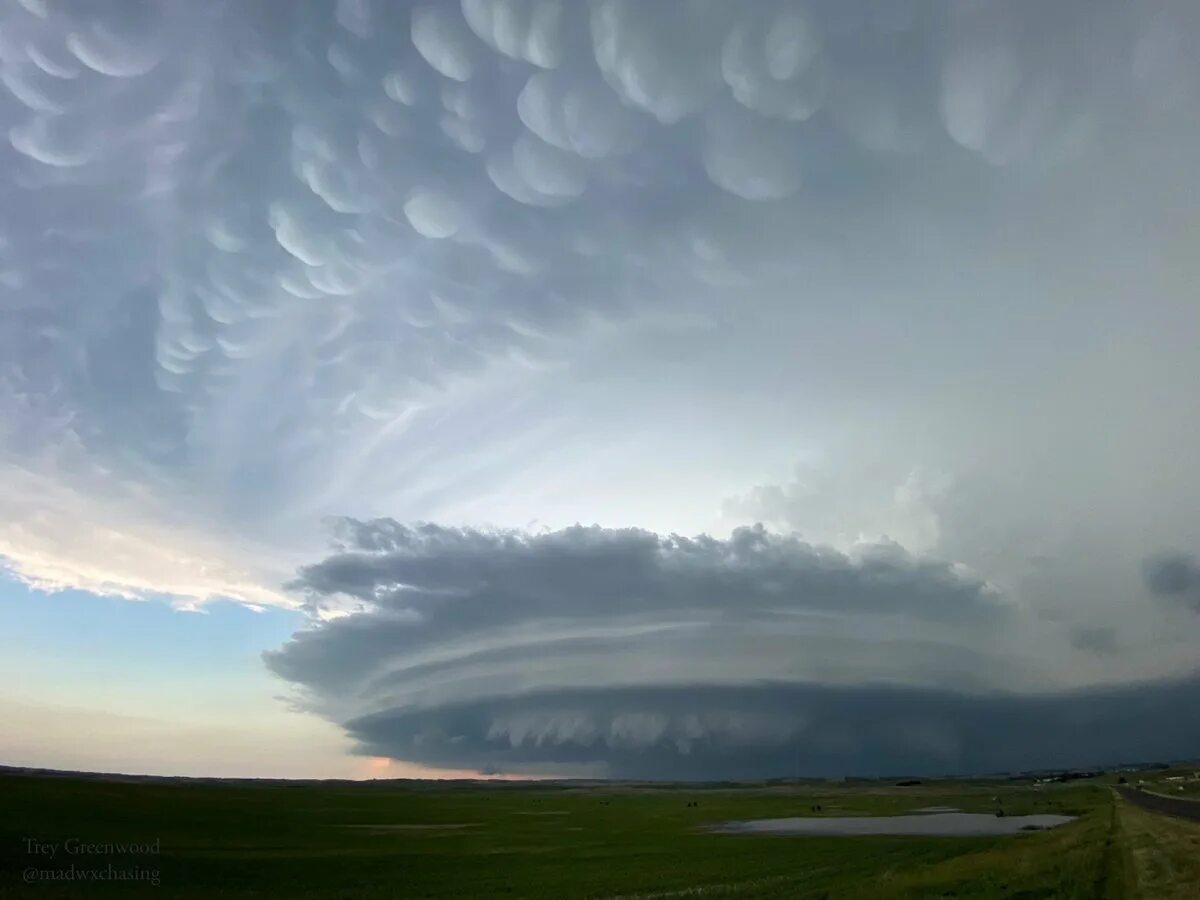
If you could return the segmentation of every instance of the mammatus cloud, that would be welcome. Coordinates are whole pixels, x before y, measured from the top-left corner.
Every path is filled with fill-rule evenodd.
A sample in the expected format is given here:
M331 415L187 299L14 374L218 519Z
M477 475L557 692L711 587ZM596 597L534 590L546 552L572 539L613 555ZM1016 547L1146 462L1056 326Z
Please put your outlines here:
M167 508L210 537L215 566L240 569L237 547L245 534L268 535L276 549L312 541L321 514L403 508L407 517L431 517L453 505L433 464L479 444L480 411L524 390L523 418L510 429L551 434L575 413L550 381L614 384L587 367L615 325L632 348L650 323L677 342L669 322L769 319L793 343L844 347L867 298L891 297L888 256L948 246L968 219L984 231L980 246L929 270L974 273L990 284L1008 236L1045 217L1037 199L1071 171L1092 184L1121 185L1136 140L1164 148L1156 173L1188 162L1196 90L1193 5L1185 2L968 3L790 2L496 0L232 2L0 2L0 293L0 461L82 498L75 514L113 532L135 531ZM53 524L27 516L5 553L27 578L71 582L70 572L96 569L46 534ZM158 575L129 563L76 581L138 592ZM974 283L951 289L958 322L987 310ZM921 320L925 291L894 299L899 321ZM827 286L870 269L886 281L841 294ZM760 359L750 340L730 366L748 372ZM814 384L791 369L763 376L775 383ZM711 368L703 358L678 376L687 387ZM667 356L649 339L635 366ZM124 491L157 503L102 501ZM1124 209L1108 194L1093 200L1103 211ZM203 600L179 580L180 600ZM496 463L492 484L512 475ZM1163 196L1180 197L1165 174Z

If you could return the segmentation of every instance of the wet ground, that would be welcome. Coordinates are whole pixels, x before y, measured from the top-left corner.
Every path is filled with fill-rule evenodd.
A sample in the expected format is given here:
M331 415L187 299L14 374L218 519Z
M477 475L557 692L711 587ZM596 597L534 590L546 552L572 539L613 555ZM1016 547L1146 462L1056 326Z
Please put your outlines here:
M724 822L714 827L714 831L722 833L791 835L889 835L958 836L1001 835L1052 828L1072 821L1074 817L1048 814L1017 816L999 816L983 813L943 812L923 812L919 814L896 816L817 817L801 817Z

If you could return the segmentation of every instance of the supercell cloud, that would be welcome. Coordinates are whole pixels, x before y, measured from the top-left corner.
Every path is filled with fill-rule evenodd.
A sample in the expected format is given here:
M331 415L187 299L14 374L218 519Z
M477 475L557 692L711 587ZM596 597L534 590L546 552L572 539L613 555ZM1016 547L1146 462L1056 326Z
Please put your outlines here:
M266 660L275 673L302 687L305 705L336 719L372 753L410 759L418 747L458 764L527 769L535 763L605 765L608 750L621 750L620 772L643 774L638 755L672 747L702 769L736 745L753 754L765 740L775 751L798 738L797 710L784 713L776 694L788 682L854 683L904 672L906 682L922 686L986 684L1004 675L989 647L1005 642L1013 611L981 581L946 564L913 558L897 545L867 545L853 557L756 528L737 529L728 540L657 535L636 529L573 528L535 534L350 521L338 522L339 551L302 571L296 584L317 611L344 613L298 635Z
M0 0L0 560L27 583L198 606L217 598L307 611L312 623L267 659L309 708L341 724L368 751L487 767L604 766L619 772L724 771L738 740L756 772L817 734L869 767L892 751L912 766L989 766L987 727L960 733L926 708L958 709L964 689L985 693L997 720L1040 728L1059 693L1018 714L1005 692L1084 690L1099 722L1114 711L1112 684L1188 677L1200 640L1176 615L1198 605L1194 559L1157 556L1163 547L1200 548L1200 426L1191 411L1197 382L1200 99L1200 13L1190 0L760 0L394 0ZM873 745L861 725L888 696L912 723L909 749ZM341 548L321 561L326 517L339 517Z
M265 658L272 670L301 688L300 704L341 724L363 754L498 772L710 779L795 774L990 772L1112 763L1149 754L1174 759L1200 736L1192 720L1176 714L1200 696L1196 679L1069 691L1048 690L1043 673L1020 671L1020 622L993 589L949 565L915 559L895 545L864 545L855 558L756 528L737 529L728 541L582 526L534 535L382 522L338 521L337 553L302 570L296 584L316 609L344 613L300 634ZM1095 628L1075 634L1084 650L1113 653L1112 635Z
M1170 758L1185 754L1200 730L1177 710L1196 701L1200 687L1194 679L1055 692L1020 659L1021 623L996 593L978 579L939 562L915 559L896 545L864 545L854 557L755 528L736 530L728 541L583 527L533 534L345 520L337 524L338 552L302 570L296 584L315 609L341 613L265 656L270 669L301 688L300 704L341 724L364 754L491 771L586 774L646 778L715 778L803 774L976 772L1117 762L1150 753ZM1077 634L1085 650L1113 652L1112 636L1095 628Z

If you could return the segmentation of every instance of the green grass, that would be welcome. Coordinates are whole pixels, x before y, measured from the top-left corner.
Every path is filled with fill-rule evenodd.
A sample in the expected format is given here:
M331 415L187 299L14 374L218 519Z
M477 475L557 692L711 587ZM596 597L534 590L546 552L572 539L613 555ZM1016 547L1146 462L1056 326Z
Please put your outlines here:
M1035 789L1028 785L953 781L903 788L875 784L713 788L414 787L391 784L290 785L148 782L0 776L0 897L170 896L175 897L399 898L500 897L560 898L724 896L776 898L1112 898L1130 896L1132 853L1121 844L1117 800L1103 784L1071 784ZM704 825L729 819L805 815L817 803L825 814L893 814L932 804L993 812L997 795L1007 813L1058 812L1080 815L1077 821L1054 831L988 838L794 837L706 834ZM25 868L63 868L73 863L79 868L139 867L159 870L160 884L22 884ZM58 844L71 837L96 842L159 840L160 853L140 856L79 855L40 861L26 853L26 837Z
M1200 780L1194 780L1189 772L1188 780L1183 782L1173 782L1164 778L1154 779L1139 779L1131 782L1144 790L1162 795L1187 799L1200 799Z
M1119 806L1120 844L1126 856L1128 895L1157 900L1192 900L1200 895L1200 824L1160 815L1139 808L1123 801Z

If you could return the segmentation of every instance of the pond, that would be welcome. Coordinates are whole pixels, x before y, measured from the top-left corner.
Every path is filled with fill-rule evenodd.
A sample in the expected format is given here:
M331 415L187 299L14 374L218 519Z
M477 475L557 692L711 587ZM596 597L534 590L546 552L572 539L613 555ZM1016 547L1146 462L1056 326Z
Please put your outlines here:
M1041 814L1018 816L998 816L988 813L938 812L914 815L831 817L797 817L724 822L715 826L710 830L721 833L788 835L883 835L964 836L1002 835L1053 828L1074 820L1072 816Z

